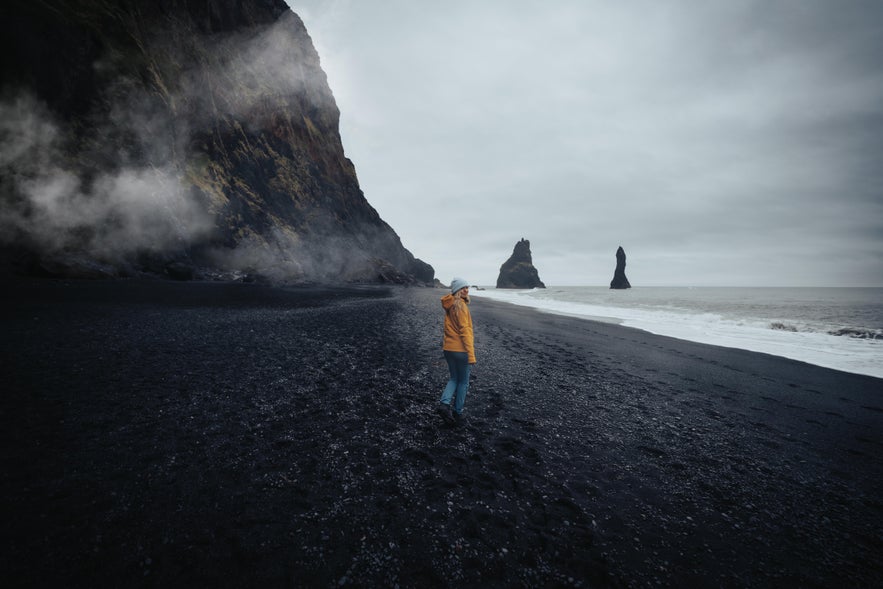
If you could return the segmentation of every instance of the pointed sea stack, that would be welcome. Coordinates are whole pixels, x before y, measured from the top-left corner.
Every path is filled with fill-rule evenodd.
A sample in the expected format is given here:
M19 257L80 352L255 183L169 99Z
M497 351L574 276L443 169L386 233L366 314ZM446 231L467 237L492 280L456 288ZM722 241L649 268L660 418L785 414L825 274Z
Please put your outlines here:
M610 289L625 289L632 288L625 274L626 258L626 254L621 246L617 248L616 257L617 262L613 279L610 284Z
M539 277L537 269L533 266L529 240L522 239L515 244L512 256L501 266L496 288L528 289L533 288L546 288Z

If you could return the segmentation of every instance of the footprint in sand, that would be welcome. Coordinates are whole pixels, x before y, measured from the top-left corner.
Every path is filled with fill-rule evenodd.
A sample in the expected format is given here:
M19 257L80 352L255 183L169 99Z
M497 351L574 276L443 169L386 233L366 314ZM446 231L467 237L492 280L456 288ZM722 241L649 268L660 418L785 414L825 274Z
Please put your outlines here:
M854 437L858 441L865 444L876 445L883 445L880 441L868 438L864 436L858 435Z
M494 444L497 450L507 454L513 454L517 453L523 445L522 441L512 437L507 436L503 436L495 440Z
M535 421L523 419L516 418L511 421L521 426L525 430L529 432L534 432L537 428L537 424Z
M642 445L638 445L637 449L646 454L654 458L659 459L666 458L668 453L658 448L652 446Z
M434 460L428 453L423 450L419 449L410 449L407 453L408 456L415 461L424 463L430 466L434 465Z

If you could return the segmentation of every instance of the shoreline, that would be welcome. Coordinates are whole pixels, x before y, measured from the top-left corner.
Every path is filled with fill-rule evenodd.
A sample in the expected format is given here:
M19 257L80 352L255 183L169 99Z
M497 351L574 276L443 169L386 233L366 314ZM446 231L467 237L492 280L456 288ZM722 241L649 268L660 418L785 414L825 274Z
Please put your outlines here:
M179 584L299 586L362 584L367 586L486 585L655 586L875 585L883 576L878 544L883 534L883 413L879 380L756 353L696 344L616 325L552 315L476 297L472 304L478 361L466 405L467 425L446 427L432 411L448 376L440 349L442 290L409 288L287 289L249 285L37 283L3 293L2 378L9 388L0 402L5 530L0 580L11 586L44 584L149 586Z
M653 314L657 311L644 312L637 308L607 308L611 313L606 315L598 314L602 309L577 301L564 301L555 299L513 298L484 293L489 289L483 289L474 296L533 309L539 312L592 321L615 324L683 341L771 355L833 370L883 379L883 358L866 346L877 346L877 337L871 339L849 336L850 331L862 332L848 328L840 328L841 333L811 329L799 329L789 324L800 321L789 319L772 321L760 328L766 320L745 318L744 323L731 318L718 323L692 324L689 316L685 316L686 323L674 325L671 317L660 318ZM847 290L869 290L864 288L843 288ZM696 315L714 311L694 311ZM715 287L707 287L716 290L734 290ZM570 307L587 307L583 310L575 310ZM807 287L808 291L825 290ZM682 287L665 287L682 291ZM743 287L756 292L755 287ZM791 292L800 288L786 288ZM628 316L636 311L640 315ZM837 290L834 286L827 290ZM620 315L613 314L618 310Z

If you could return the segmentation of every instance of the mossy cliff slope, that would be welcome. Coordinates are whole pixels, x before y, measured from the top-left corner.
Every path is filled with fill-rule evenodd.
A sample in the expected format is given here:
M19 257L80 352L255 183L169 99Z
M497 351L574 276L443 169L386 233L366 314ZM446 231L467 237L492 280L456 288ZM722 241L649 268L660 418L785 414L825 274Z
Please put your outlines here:
M292 281L432 282L434 270L413 256L363 196L352 162L345 156L339 133L339 112L304 22L281 0L122 0L14 0L3 5L0 32L3 75L0 90L0 241L19 269L66 275L130 275L146 271L182 277L256 275Z

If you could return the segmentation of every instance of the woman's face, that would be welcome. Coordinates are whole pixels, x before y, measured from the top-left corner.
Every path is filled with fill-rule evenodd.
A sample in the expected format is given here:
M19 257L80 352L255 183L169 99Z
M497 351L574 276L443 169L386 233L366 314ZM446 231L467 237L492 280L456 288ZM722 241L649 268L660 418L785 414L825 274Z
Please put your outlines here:
M469 292L469 288L468 287L464 287L458 291L459 295L459 296L463 297L464 296L468 296Z

